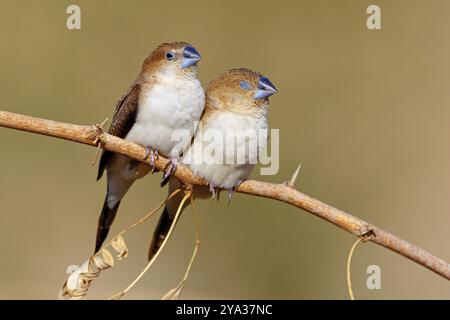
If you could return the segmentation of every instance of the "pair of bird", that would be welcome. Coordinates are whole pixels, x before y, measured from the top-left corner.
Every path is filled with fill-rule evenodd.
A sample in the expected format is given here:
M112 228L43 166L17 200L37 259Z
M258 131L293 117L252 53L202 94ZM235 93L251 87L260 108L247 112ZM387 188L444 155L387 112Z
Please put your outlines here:
M269 79L256 72L246 69L230 69L212 81L208 86L205 93L200 82L197 78L197 64L201 58L197 50L186 42L162 43L145 59L138 77L119 101L115 109L112 122L108 133L146 147L149 165L109 151L103 151L99 165L97 180L101 178L106 168L107 174L107 193L98 223L95 252L100 249L114 220L121 200L136 179L144 177L154 165L154 159L160 154L170 158L170 163L164 173L163 181L169 181L169 193L178 188L181 184L176 178L170 177L179 161L186 163L195 174L202 177L210 183L212 193L216 187L231 191L249 176L254 165L247 160L243 163L233 163L232 159L223 163L207 163L203 161L191 163L186 162L187 155L194 156L198 146L204 147L207 143L196 128L200 122L203 131L214 129L225 134L230 129L267 130L267 109L270 96L275 93L276 89ZM171 225L182 196L178 194L169 200L158 222L149 251L149 259L157 252ZM190 136L182 143L173 138L173 132L182 129ZM264 148L267 142L267 137L257 142L259 149ZM202 192L198 191L196 196L201 197Z

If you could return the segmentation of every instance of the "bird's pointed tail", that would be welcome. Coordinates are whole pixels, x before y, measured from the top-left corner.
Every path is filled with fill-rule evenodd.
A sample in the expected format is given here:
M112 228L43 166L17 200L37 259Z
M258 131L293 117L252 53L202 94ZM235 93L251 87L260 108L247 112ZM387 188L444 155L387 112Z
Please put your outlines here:
M115 218L118 209L120 204L120 201L117 202L113 208L109 208L107 203L108 195L106 195L101 213L98 222L97 233L96 237L95 254L100 249L108 234L111 226Z
M160 217L157 225L153 234L148 253L148 259L150 260L159 250L171 227L174 222L175 216L179 206L183 198L184 194L183 192L179 192L171 198L167 203ZM181 186L179 180L173 177L169 177L169 183L168 194L171 194ZM190 202L185 202L182 211L189 203Z
M153 234L152 240L149 248L148 255L148 260L151 260L153 256L157 253L169 231L171 226L174 221L174 216L169 213L167 206L166 206L160 217L157 225Z

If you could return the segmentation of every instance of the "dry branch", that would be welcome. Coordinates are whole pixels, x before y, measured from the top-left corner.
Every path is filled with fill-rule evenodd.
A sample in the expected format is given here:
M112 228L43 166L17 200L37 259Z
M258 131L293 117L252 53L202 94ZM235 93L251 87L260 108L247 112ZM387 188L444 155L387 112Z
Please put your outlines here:
M366 236L372 242L389 249L427 268L450 281L450 267L449 263L414 245L402 239L367 222L300 192L294 188L295 176L290 183L284 183L276 184L252 180L245 181L237 188L237 192L278 200L300 208L325 220L358 237ZM101 129L99 125L87 126L64 123L17 114L0 110L0 126L50 136L94 146L98 143L105 149L128 156L144 163L145 149L138 145L105 133ZM186 184L197 185L206 185L207 181L195 176L186 166L178 165L175 176ZM156 170L162 170L169 161L161 156L155 163Z

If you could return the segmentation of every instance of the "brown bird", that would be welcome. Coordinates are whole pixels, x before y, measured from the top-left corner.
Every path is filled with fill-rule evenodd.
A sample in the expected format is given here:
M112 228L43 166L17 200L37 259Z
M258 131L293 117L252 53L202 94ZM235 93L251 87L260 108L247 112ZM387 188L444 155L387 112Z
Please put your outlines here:
M144 61L140 74L125 94L119 101L115 109L111 126L108 133L141 145L146 146L147 154L150 159L150 165L154 167L154 159L159 153L172 159L174 164L181 153L189 144L190 138L184 145L172 137L173 130L182 129L192 137L195 131L195 124L199 119L204 108L204 91L197 77L197 63L201 57L197 50L186 42L162 43ZM135 180L146 175L151 170L149 166L124 156L107 151L103 151L99 166L97 180L101 178L105 168L107 172L107 192L101 214L98 223L95 252L99 250L108 234L110 227L114 220L121 200Z
M196 174L209 182L210 188L196 187L194 191L195 198L206 198L217 188L228 190L230 198L235 187L248 178L257 161L259 153L267 144L268 114L269 97L277 92L276 87L267 78L256 72L246 69L231 69L215 79L208 86L206 90L205 109L191 146L186 151L180 162L185 164ZM183 194L179 193L169 200L158 222L149 250L149 260L158 251L172 224ZM172 176L169 183L169 194L181 186L180 182ZM215 137L216 140L211 141L211 137Z

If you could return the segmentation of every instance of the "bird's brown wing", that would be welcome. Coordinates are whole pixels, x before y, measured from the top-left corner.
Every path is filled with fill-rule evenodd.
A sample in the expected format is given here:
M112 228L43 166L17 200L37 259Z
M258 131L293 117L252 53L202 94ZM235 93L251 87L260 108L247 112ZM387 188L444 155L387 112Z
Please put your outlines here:
M118 102L115 109L111 125L108 131L109 134L116 136L120 138L125 138L128 133L134 124L136 119L138 108L138 103L141 87L139 83L134 83L128 90L121 98ZM99 180L102 176L106 166L111 157L113 153L107 150L103 150L99 164L97 180Z

